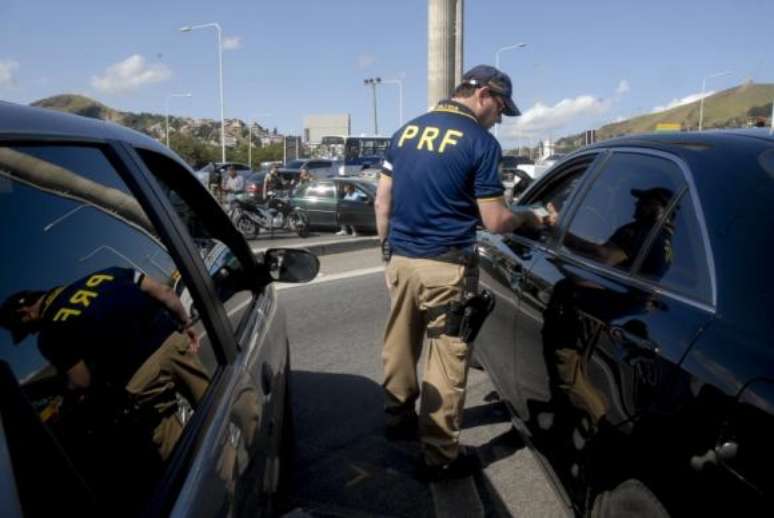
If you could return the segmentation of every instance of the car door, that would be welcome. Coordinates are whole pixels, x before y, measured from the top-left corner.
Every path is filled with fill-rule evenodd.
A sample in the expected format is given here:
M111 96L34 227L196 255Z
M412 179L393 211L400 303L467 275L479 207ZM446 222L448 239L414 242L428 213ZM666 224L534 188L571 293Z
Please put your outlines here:
M197 271L198 251L191 240L180 240L175 227L147 190L123 147L115 143L37 141L28 137L22 144L7 140L0 144L3 220L14 223L2 227L2 241L15 253L5 262L0 287L0 298L7 301L10 294L31 288L45 292L48 303L62 306L49 316L56 322L72 319L71 331L49 327L44 336L33 331L16 347L0 347L5 370L3 386L25 398L2 401L3 414L13 408L27 416L8 439L23 510L33 510L51 505L52 488L60 486L74 491L70 496L54 499L64 513L72 502L82 513L115 514L114 502L122 502L121 514L142 514L177 466L192 456L192 439L202 432L201 422L213 407L213 392L235 347L228 321L218 314L210 284L203 282ZM171 288L183 279L193 295L183 309L196 315L190 331L198 338L199 350L191 354L179 352L189 374L173 378L177 400L167 416L184 425L162 453L146 433L156 415L147 407L127 406L122 389L143 382L139 375L151 377L154 356L133 356L143 347L154 347L166 334L152 339L153 324L169 318L160 308L154 319L133 319L131 300L138 300L128 281L121 290L102 293L99 288L117 281L119 277ZM83 360L92 375L81 398L75 398L64 381L66 365L52 350L69 351ZM215 203L191 174L183 176L208 204ZM70 299L62 295L84 280L90 289L79 288ZM89 311L101 308L100 318L93 320ZM78 318L88 319L89 325L75 326ZM166 497L175 500L176 492L166 492ZM10 341L4 329L0 341ZM56 478L49 484L44 478L50 475Z
M177 499L172 506L172 514L191 516L210 516L225 504L229 505L232 513L239 515L251 514L268 506L268 500L277 487L287 378L289 366L286 346L287 340L283 317L278 312L271 288L248 289L252 285L260 287L247 279L269 279L257 269L252 253L242 237L233 232L233 227L221 218L220 225L204 221L200 214L210 214L212 209L202 205L202 197L179 180L186 177L181 166L167 157L147 150L137 149L137 154L158 185L184 227L183 232L198 242L213 238L215 234L223 237L200 251L205 270L204 278L213 284L215 300L208 301L227 323L231 340L236 342L234 352L226 358L226 368L219 380L222 391L213 408L213 421L210 425L209 444L203 446L190 458L198 476L188 477L184 491L186 499ZM169 499L161 495L158 509L165 513L169 505Z
M337 218L340 225L345 225L352 226L357 230L375 231L376 227L374 205L374 193L368 191L356 182L337 182L337 195L339 199L337 207ZM352 185L355 190L358 199L347 200L343 189L345 185Z
M530 415L527 401L534 399L533 393L542 391L545 375L542 352L519 342L518 329L524 324L523 320L536 318L530 308L522 308L521 291L523 278L531 268L537 251L545 247L552 234L529 228L522 228L513 233L500 236L481 231L478 244L481 263L481 284L492 291L496 298L495 309L486 322L476 343L475 353L495 381L498 388L520 417L526 420ZM513 206L517 210L526 210L530 204L537 203L544 206L551 203L560 214L564 213L567 201L574 192L578 183L597 157L597 153L589 153L571 161L559 171L541 183L527 202Z
M576 497L620 475L622 461L628 476L643 476L640 469L653 469L657 462L666 462L664 443L654 439L653 429L668 416L675 413L680 391L688 391L687 380L677 366L702 327L712 319L713 282L694 196L690 191L687 167L674 156L641 150L615 150L605 159L562 220L558 246L535 251L535 262L521 283L520 325L517 330L518 380L527 395L527 405L533 407L533 429L551 434L555 443L546 449ZM543 382L528 370L537 356L543 356Z
M302 196L298 198L294 198L294 202L309 216L310 225L314 227L331 229L337 227L337 196L336 187L333 181L325 181L317 180L310 183L304 191Z

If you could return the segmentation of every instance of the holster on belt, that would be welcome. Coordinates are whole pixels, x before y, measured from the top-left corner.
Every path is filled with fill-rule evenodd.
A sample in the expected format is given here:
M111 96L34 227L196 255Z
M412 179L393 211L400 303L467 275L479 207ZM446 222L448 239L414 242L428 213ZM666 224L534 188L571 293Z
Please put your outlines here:
M436 328L427 328L427 334L430 339L443 335L460 338L467 343L474 341L484 322L494 308L495 300L491 292L485 289L478 291L478 257L475 250L452 250L432 259L466 266L460 299L441 306L426 309L426 318L428 322L433 320L442 314L446 315L445 326Z

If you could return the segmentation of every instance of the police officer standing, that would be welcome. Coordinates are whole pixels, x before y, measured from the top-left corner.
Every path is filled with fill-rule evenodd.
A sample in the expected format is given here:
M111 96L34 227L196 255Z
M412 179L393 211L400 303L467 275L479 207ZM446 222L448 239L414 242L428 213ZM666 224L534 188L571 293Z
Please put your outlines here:
M442 101L433 110L410 121L396 132L386 155L376 197L376 214L378 231L388 262L385 273L392 308L385 330L383 354L385 411L385 433L388 439L411 439L419 433L425 459L419 473L429 480L466 476L479 466L475 455L462 451L459 442L470 348L459 330L458 308L477 292L477 262L474 248L477 225L482 223L487 230L500 233L510 232L522 225L540 226L545 222L539 211L512 212L504 203L504 189L497 173L502 151L497 141L488 131L503 115L515 116L520 114L512 99L512 83L508 76L491 66L479 65L467 72L449 100ZM415 411L415 402L420 396L417 367L425 334L429 337L418 418ZM556 214L550 211L545 223L553 222Z

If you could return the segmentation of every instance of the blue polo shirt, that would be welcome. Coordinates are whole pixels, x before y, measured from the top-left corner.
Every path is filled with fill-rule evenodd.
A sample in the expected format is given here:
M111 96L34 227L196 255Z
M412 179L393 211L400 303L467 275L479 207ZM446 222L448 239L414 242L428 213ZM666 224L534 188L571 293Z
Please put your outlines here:
M66 372L80 360L86 361L102 381L123 387L144 362L177 328L176 320L161 304L139 289L143 274L130 269L113 267L93 273L66 286L52 290L44 300L43 325L38 340L38 345L42 355L62 373Z
M383 174L392 177L392 200L388 240L395 254L411 257L434 257L454 248L470 248L474 243L480 218L477 201L498 201L505 192L497 171L501 155L501 148L495 138L479 124L472 112L465 105L452 101L442 101L435 109L410 121L394 134L385 157Z

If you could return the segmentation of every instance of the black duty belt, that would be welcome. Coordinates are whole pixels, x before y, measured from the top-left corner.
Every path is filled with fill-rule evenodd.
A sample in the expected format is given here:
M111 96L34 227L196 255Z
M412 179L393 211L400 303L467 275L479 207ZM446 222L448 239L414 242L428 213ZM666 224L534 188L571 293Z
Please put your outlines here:
M428 257L428 259L455 264L467 266L476 266L478 262L478 256L475 248L463 249L452 248L438 256Z

